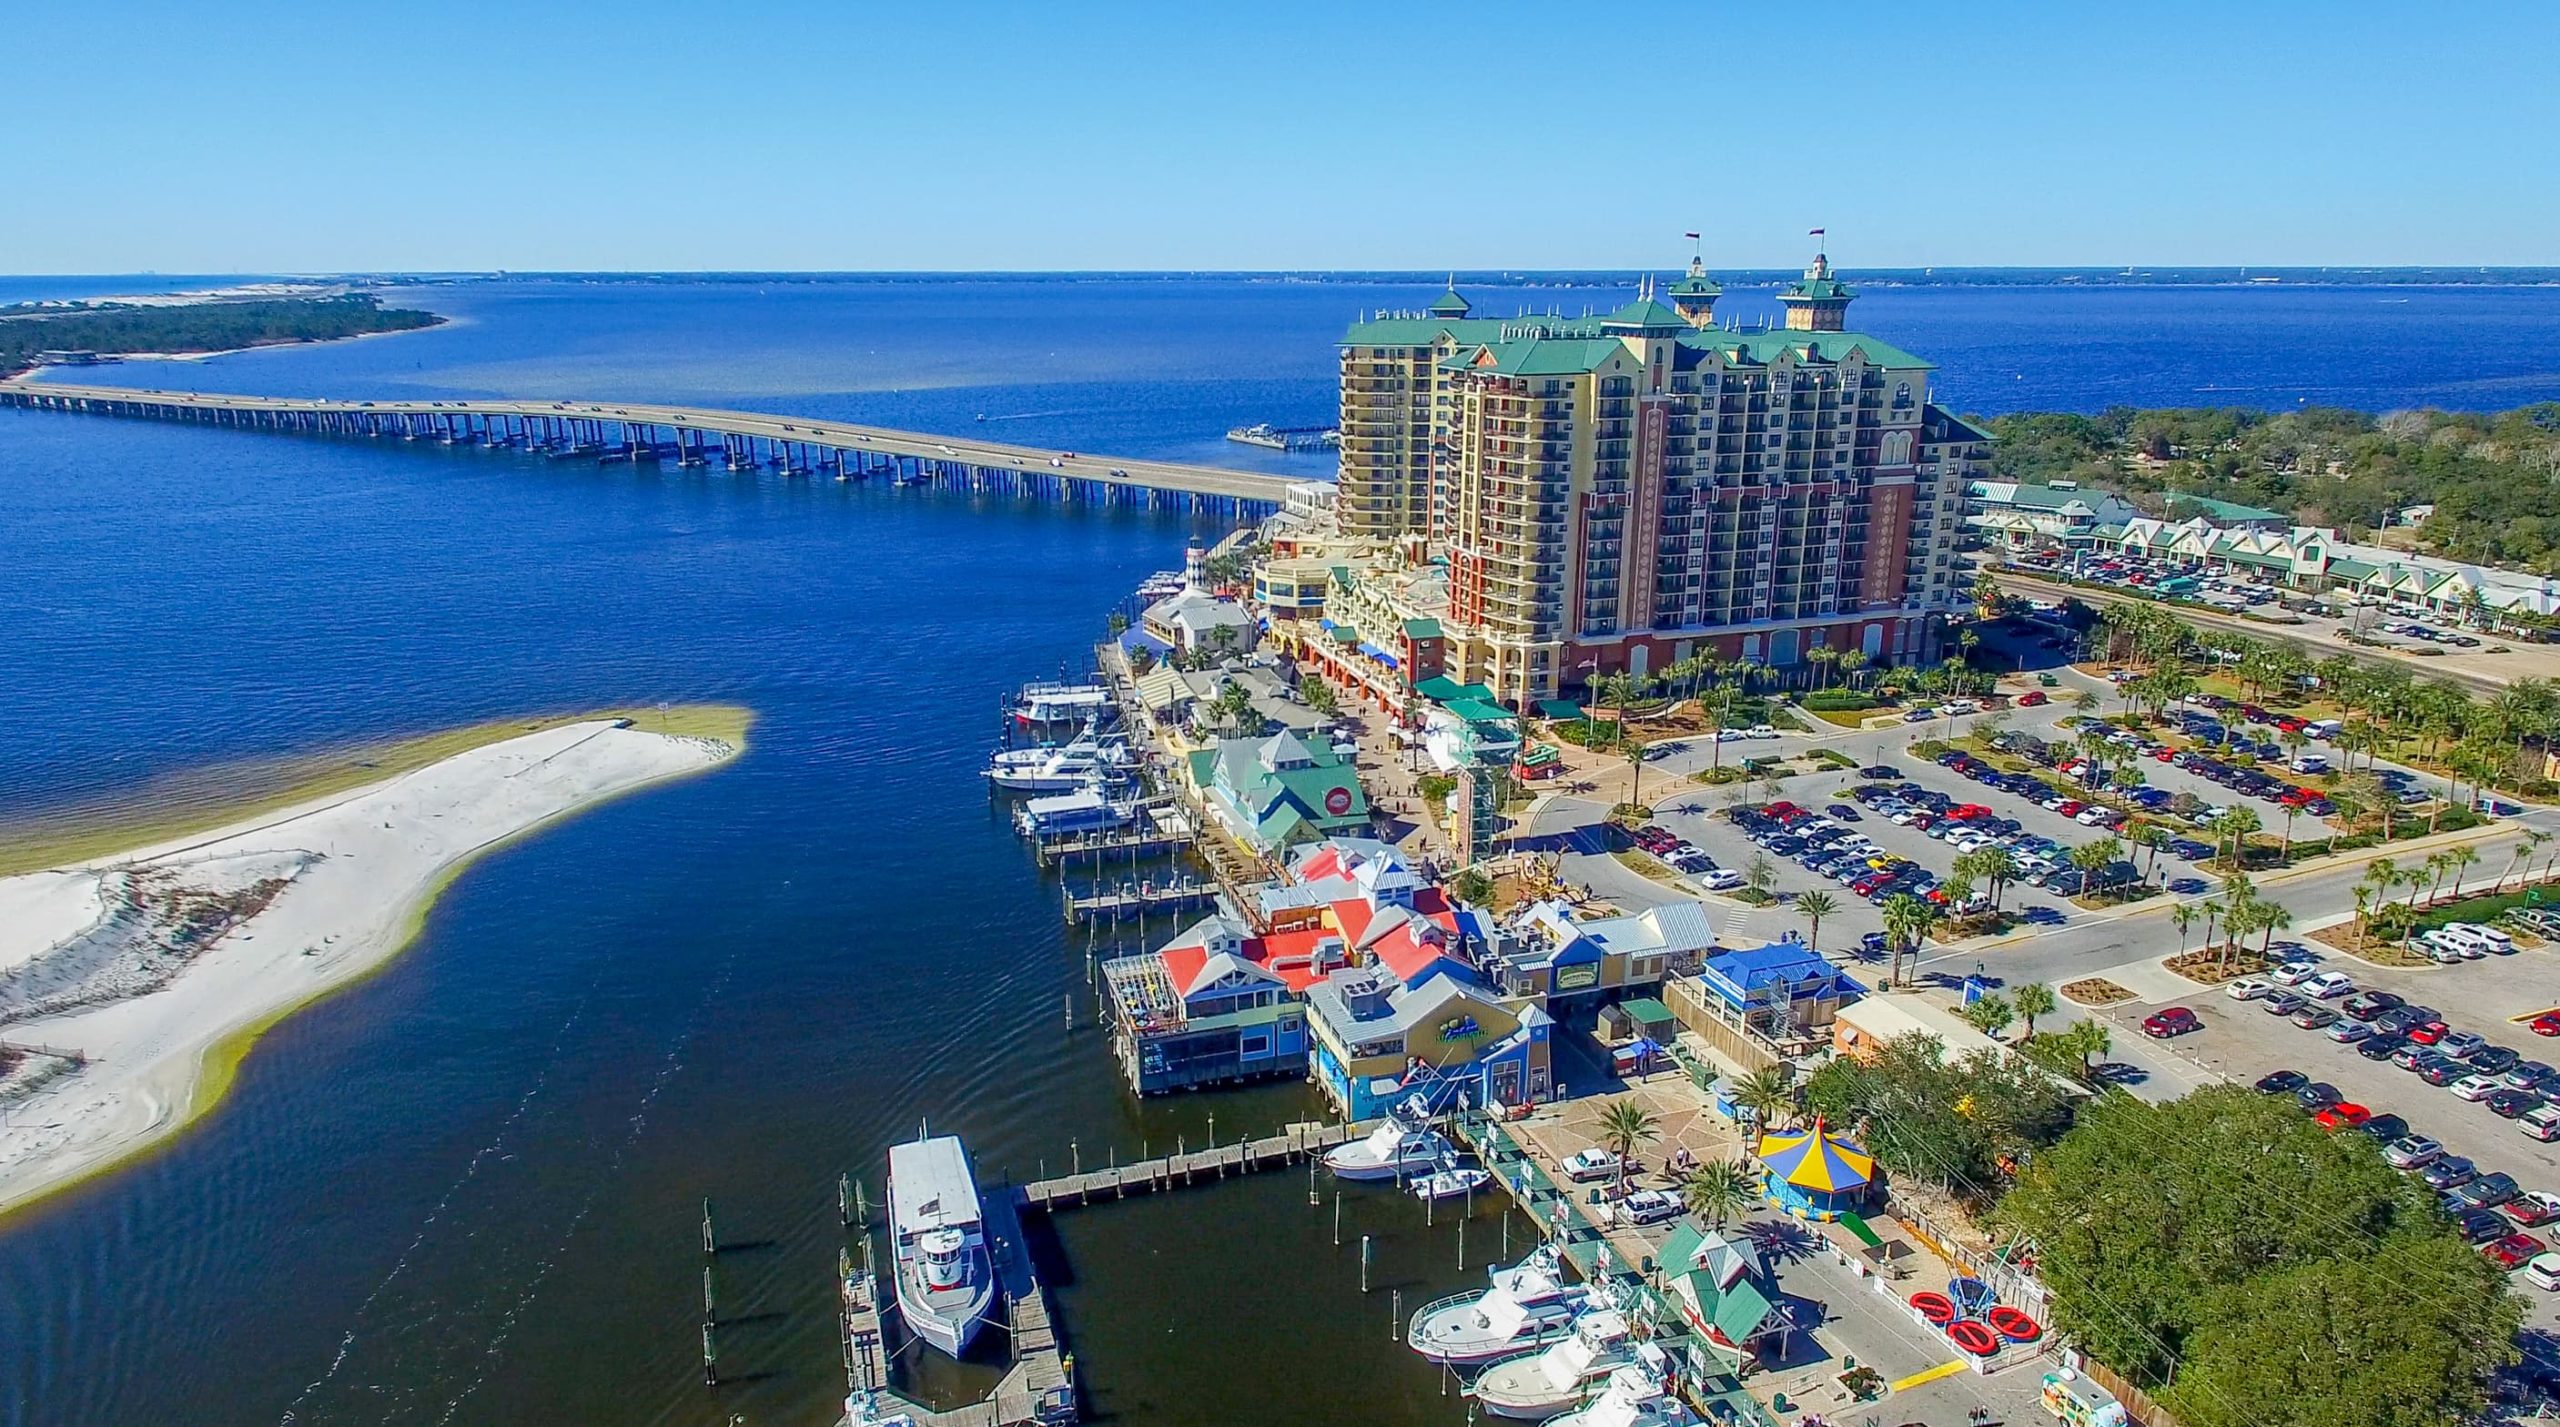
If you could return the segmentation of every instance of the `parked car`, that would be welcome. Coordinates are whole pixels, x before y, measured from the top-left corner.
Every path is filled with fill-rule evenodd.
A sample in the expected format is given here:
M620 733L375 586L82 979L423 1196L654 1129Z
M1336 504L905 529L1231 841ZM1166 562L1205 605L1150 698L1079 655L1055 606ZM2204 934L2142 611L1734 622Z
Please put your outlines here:
M2520 1190L2513 1177L2502 1172L2478 1176L2451 1191L2451 1197L2467 1209L2494 1209L2514 1198Z
M2446 1087L2455 1097L2472 1102L2484 1101L2504 1089L2498 1076L2481 1073L2465 1074Z
M2243 976L2235 979L2226 985L2226 995L2231 999L2244 1002L2266 998L2273 993L2273 987L2257 977Z
M2442 1156L2444 1148L2441 1143L2427 1136L2413 1134L2391 1142L2383 1150L2384 1160L2393 1168L2407 1170L2420 1169Z
M2325 1129L2333 1130L2357 1128L2364 1125L2374 1117L2367 1107L2354 1102L2342 1101L2317 1111L2314 1121Z
M2140 1022L2140 1028L2145 1035L2157 1039L2165 1039L2194 1032L2203 1029L2201 1020L2192 1009L2180 1006L2173 1006L2154 1013Z
M2560 1106L2547 1104L2528 1110L2517 1119L2517 1129L2529 1137L2547 1143L2560 1139Z
M2353 994L2356 989L2353 982L2341 972L2324 971L2303 980L2296 989L2301 993L2318 1000L2328 1000Z
M2560 1196L2544 1191L2523 1191L2498 1208L2499 1213L2520 1228L2532 1229L2560 1220Z
M1561 1160L1562 1170L1570 1181L1580 1182L1611 1178L1619 1171L1620 1157L1606 1148L1594 1146L1579 1150Z
M2517 1232L2508 1234L2481 1246L2480 1251L2484 1258L2501 1269L2514 1269L2541 1253L2548 1247L2542 1240L2529 1233Z
M2299 1107L2307 1112L2316 1112L2340 1103L2343 1097L2336 1087L2326 1082L2313 1082L2302 1087L2295 1092L2295 1098Z
M2292 1094L2309 1083L2309 1077L2298 1071L2287 1069L2279 1069L2259 1078L2252 1087L2262 1094Z
M1640 1190L1613 1204L1612 1213L1619 1222L1638 1226L1662 1223L1678 1217L1683 1211L1680 1198L1661 1190Z

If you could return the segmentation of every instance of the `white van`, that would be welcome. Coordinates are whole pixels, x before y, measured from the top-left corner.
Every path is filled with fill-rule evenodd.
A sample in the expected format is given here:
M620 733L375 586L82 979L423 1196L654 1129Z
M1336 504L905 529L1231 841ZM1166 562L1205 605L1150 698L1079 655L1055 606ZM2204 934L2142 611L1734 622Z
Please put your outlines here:
M2305 727L2305 733L2313 739L2324 741L2334 740L2344 727L2342 721L2334 719L2323 719L2310 722Z
M2491 944L2487 938L2478 934L2478 929L2464 924L2450 924L2425 935L2422 939L2431 945L2451 948L2458 951L2467 959L2479 959L2489 954Z
M2498 928L2466 922L2447 923L2444 930L2454 933L2468 942L2479 944L2483 950L2500 955L2513 954L2515 948L2511 936Z
M2320 774L2329 771L2330 766L2326 757L2320 754L2305 752L2295 757L2289 765L2293 772L2304 774Z

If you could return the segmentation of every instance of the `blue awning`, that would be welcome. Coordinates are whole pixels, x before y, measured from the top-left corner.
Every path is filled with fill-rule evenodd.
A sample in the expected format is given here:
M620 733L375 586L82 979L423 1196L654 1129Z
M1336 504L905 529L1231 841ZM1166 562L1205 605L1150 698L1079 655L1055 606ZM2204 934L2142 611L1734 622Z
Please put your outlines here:
M1329 631L1337 627L1336 622L1328 617L1320 617L1319 622L1320 627Z
M1360 642L1357 647L1363 653L1377 659L1384 659L1389 657L1384 650L1370 642Z

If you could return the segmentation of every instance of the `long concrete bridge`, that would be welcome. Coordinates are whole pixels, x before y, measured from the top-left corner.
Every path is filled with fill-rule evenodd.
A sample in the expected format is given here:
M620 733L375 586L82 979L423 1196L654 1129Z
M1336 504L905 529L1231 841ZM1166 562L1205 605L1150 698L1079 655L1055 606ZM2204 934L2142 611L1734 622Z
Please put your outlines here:
M1084 454L794 416L638 403L509 400L363 401L179 392L19 380L0 382L0 404L30 409L184 421L269 431L509 449L554 459L675 464L848 480L883 479L899 485L1011 492L1035 498L1162 507L1247 518L1268 514L1285 501L1288 478L1211 466Z

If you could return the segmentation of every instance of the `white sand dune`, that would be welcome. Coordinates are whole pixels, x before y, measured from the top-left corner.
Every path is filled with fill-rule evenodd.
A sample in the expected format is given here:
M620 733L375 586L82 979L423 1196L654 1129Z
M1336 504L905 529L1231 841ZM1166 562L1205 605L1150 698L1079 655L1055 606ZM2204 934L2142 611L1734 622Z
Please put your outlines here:
M0 1132L0 1211L110 1165L182 1127L201 1106L209 1051L370 970L401 949L450 870L493 845L622 792L714 766L736 752L728 744L591 721L543 730L465 752L399 777L184 840L77 866L0 879L0 1013L85 999L94 1002L0 1026L0 1041L79 1051L87 1063L10 1105ZM191 959L122 932L116 915L137 883L167 896L225 892L285 878L274 899Z

